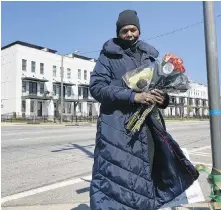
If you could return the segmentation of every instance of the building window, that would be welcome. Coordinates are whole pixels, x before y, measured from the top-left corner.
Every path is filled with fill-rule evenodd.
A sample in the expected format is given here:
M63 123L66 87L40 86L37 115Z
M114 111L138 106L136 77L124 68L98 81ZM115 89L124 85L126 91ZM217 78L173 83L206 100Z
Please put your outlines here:
M34 112L34 101L30 101L30 112Z
M27 60L23 59L22 60L22 70L25 71L27 70Z
M22 92L26 92L26 81L22 81Z
M29 82L29 93L32 94L37 94L37 83L35 82Z
M78 96L81 96L82 92L81 91L82 88L80 87L78 87Z
M43 94L44 92L44 83L40 83L40 93Z
M40 74L44 74L44 63L40 63Z
M191 98L189 98L189 105L193 105L193 99Z
M57 66L53 65L53 77L56 77L56 67Z
M62 77L62 67L60 67L60 77ZM64 73L64 72L63 71L63 73Z
M69 68L67 68L67 78L70 79L71 79L71 69Z
M37 62L31 61L31 72L35 73L36 63Z
M78 79L81 80L81 69L78 69Z
M71 87L67 87L67 96L70 97L71 96L71 92L72 88Z
M22 102L22 111L23 113L26 112L26 101L24 99Z
M87 80L87 70L84 70L84 80Z
M88 88L83 88L83 98L84 98L88 99Z
M176 104L176 98L174 97L170 97L170 103L172 104Z
M69 115L71 112L72 104L70 103L68 103L68 111Z
M181 105L185 105L185 98L181 97L180 99L180 103Z
M57 93L56 94L57 90L56 92L57 86L55 85L53 85L53 94L56 95Z
M82 112L82 106L80 102L78 105L78 111L81 112Z

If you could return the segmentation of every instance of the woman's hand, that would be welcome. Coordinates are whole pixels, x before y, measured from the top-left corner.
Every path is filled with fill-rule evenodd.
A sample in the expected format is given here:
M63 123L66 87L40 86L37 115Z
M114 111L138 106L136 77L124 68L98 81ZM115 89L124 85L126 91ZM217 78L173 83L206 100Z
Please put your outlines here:
M156 97L150 93L143 92L141 93L136 93L135 96L134 101L137 103L145 104L150 105L154 104L156 101Z
M156 89L150 91L151 95L155 97L155 100L158 105L163 105L164 103L165 98L164 95L163 91Z

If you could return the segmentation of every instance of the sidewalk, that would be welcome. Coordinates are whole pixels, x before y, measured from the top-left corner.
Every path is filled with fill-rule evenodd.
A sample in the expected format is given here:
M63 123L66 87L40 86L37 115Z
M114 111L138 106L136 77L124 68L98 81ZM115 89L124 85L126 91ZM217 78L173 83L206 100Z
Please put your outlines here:
M30 123L21 123L17 122L19 123L13 122L14 123L8 122L1 122L1 126L93 126L97 124L93 122L92 123L90 122L78 122L76 123L77 122L69 123L36 123L38 124Z
M58 205L32 206L28 206L10 207L2 207L2 210L90 210L89 205L90 204L58 204ZM177 207L160 209L163 210L221 210L221 204L216 203L204 202L205 203L201 203L189 204L182 207Z

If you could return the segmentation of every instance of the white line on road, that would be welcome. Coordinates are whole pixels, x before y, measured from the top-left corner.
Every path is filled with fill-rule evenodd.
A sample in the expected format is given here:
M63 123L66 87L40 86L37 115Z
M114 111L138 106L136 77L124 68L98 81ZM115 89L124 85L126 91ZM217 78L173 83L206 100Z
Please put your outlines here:
M66 129L52 130L44 130L40 131L36 130L27 131L21 130L20 132L18 131L15 132L13 129L13 133L9 131L5 132L2 132L2 137L10 136L27 135L33 135L33 133L37 132L38 136L40 134L47 134L56 133L60 133L75 132L89 131L93 131L95 130L94 127L84 128L76 128L76 127L73 129L68 129L70 128Z
M201 164L207 166L212 167L212 164L200 162L191 161L191 163L197 165L197 164Z
M82 182L84 182L84 180L91 180L91 175L90 175L88 176L87 176L70 180L64 181L57 183L42 187L37 188L32 190L27 191L8 196L2 198L1 201L2 204L9 201L15 200L21 198L27 197L33 195L47 191L48 191L63 187L75 184Z
M190 155L195 156L202 156L211 157L211 153L207 153L197 152L192 152L194 153L189 153Z
M195 149L189 150L187 151L190 153L191 153L199 151L211 148L211 145L207 145L209 146L200 147Z
M4 139L8 141L13 141L13 140L17 141L32 140L41 139L39 140L45 139L58 138L62 138L70 136L75 137L75 134L77 133L74 133L70 134L63 134L51 136L42 136L44 137L40 136L36 136L34 137L24 138L16 139L15 137L12 139Z

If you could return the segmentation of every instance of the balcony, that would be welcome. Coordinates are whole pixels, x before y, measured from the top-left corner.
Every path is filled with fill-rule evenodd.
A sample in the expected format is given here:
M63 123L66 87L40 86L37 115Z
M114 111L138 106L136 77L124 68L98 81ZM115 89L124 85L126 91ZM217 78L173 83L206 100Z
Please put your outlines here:
M22 99L32 99L45 100L49 100L53 99L53 97L49 91L46 91L42 94L38 92L30 92L32 93L27 92L23 92L22 95Z
M47 82L50 81L44 78L43 78L29 77L25 76L21 78L23 79L22 80L26 81L37 82Z

